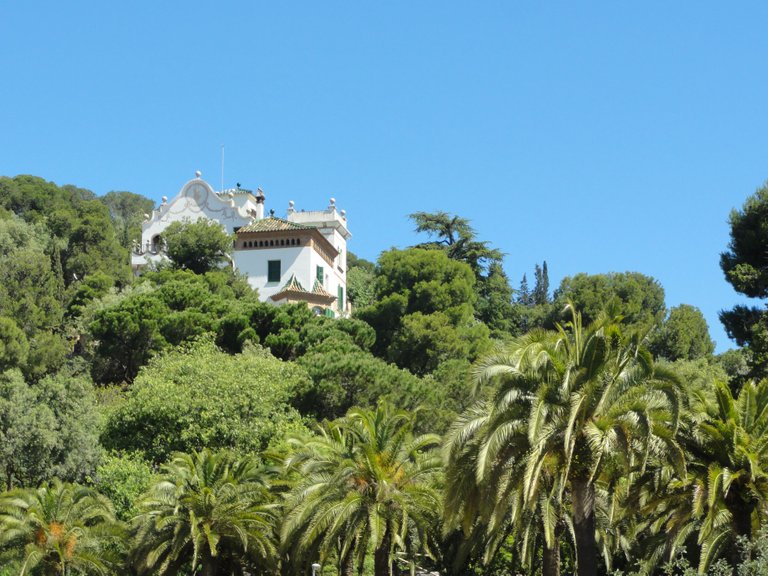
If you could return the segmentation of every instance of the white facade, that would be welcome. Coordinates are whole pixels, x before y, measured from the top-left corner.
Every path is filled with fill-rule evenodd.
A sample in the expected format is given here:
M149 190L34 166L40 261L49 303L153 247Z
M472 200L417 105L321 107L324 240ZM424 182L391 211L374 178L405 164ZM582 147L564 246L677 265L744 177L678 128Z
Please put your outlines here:
M232 264L246 276L250 285L258 290L260 299L278 304L289 302L304 301L315 310L333 311L333 315L347 315L350 309L347 298L346 281L347 241L350 236L344 211L337 212L334 198L324 211L297 211L291 201L285 219L264 215L264 195L260 190L255 194L239 189L216 193L208 183L201 179L198 171L196 178L187 182L169 203L164 196L163 203L143 222L141 246L135 246L132 255L132 265L137 274L144 265L163 258L162 232L173 222L205 218L219 222L230 233L236 233ZM273 278L269 277L271 267Z

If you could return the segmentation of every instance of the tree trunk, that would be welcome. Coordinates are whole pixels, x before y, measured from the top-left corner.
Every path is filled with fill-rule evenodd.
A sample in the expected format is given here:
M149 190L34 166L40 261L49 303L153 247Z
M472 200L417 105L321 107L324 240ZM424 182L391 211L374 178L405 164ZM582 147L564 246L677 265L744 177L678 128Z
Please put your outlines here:
M743 562L742 553L737 541L737 537L742 537L751 542L752 538L752 516L755 506L753 502L744 500L738 490L732 488L731 492L726 499L726 504L732 515L733 528L736 536L731 544L728 556L736 574L736 568ZM747 559L750 556L749 549L746 549Z
M377 547L374 553L374 576L391 576L390 547L391 536L390 538L389 526L387 527L381 544Z
M575 478L572 482L572 488L574 535L576 543L577 571L578 576L595 576L597 572L597 548L595 538L595 522L594 509L595 501L594 486L585 478Z
M217 576L217 570L215 562L212 558L207 561L204 561L202 564L201 576Z
M350 546L344 555L340 557L340 572L341 576L354 576L354 546Z
M560 572L560 546L559 539L556 538L556 540L553 544L552 548L548 548L545 543L543 554L542 576L559 576Z

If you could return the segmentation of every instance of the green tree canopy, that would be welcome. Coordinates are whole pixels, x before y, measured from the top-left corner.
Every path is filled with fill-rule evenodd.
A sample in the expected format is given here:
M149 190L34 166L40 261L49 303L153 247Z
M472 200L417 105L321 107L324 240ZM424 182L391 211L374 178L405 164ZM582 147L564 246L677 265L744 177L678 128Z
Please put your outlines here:
M376 304L358 312L357 316L376 329L377 339L372 350L377 355L420 374L433 370L440 361L455 357L474 359L474 352L481 350L488 340L488 328L474 320L474 304L476 300L474 289L474 274L468 265L451 259L442 251L414 248L405 250L390 250L381 255L376 272ZM434 335L429 333L430 327L439 327L446 342L438 351L430 347L435 343ZM418 350L410 351L408 342L418 342Z
M726 278L736 291L752 298L768 298L768 182L747 199L740 210L732 210L729 217L730 227L730 241L727 251L721 253L720 264Z
M508 278L502 268L503 252L491 247L489 242L477 240L476 232L467 219L441 211L433 213L417 212L409 216L416 225L416 232L424 233L435 239L415 246L419 248L443 251L451 259L468 264L475 275L476 316L498 335L508 334L517 329L517 316L512 307L512 292Z
M232 250L233 242L232 237L228 235L219 223L205 219L200 219L194 222L175 222L169 225L162 234L167 246L166 252L168 257L176 268L188 270L200 274L214 270L229 260L229 256Z
M103 272L114 278L117 283L123 284L130 280L130 269L126 250L119 245L108 210L91 191L68 185L60 187L55 184L34 176L17 176L13 178L0 177L0 206L17 215L29 223L44 226L50 236L61 243L60 259L63 270L63 280L67 285L95 272Z
M137 506L140 498L157 478L152 466L138 453L118 452L114 451L102 454L93 479L93 486L102 494L108 497L112 503L117 517L122 521L127 521L136 515L139 511Z
M26 363L29 350L29 345L26 337L24 333L16 324L12 319L0 316L0 371L4 371L13 368L18 368L23 367Z
M626 324L637 324L656 325L662 321L666 310L663 287L655 279L637 272L624 272L592 275L584 273L564 278L555 294L555 303L557 311L562 311L569 301L582 313L585 324L593 322L608 303L612 302L620 307Z
M194 450L228 448L244 453L262 451L271 442L279 440L286 431L301 429L300 415L289 405L297 390L306 384L307 374L296 364L283 362L260 350L252 349L233 356L219 350L209 340L201 342L170 351L155 358L143 369L126 394L125 399L108 413L102 437L103 444L110 449L142 452L149 461L160 463L166 461L173 452L190 452Z
M660 328L651 338L650 350L657 356L672 360L685 359L690 360L710 356L714 353L715 344L709 336L709 329L705 318L699 309L691 305L684 304L672 308Z
M125 248L131 248L134 242L141 242L141 225L145 214L151 214L154 208L154 201L141 195L125 191L112 191L98 198L108 209L114 225L116 236L121 245Z
M520 328L521 319L519 310L513 304L513 291L509 283L509 279L499 262L494 262L489 265L487 274L478 287L478 300L476 306L476 316L487 325L494 337L501 338L518 333Z
M747 199L740 210L734 209L730 215L730 242L727 250L721 254L720 265L727 280L737 292L753 298L768 298L768 182ZM729 337L733 339L741 346L748 346L751 352L750 363L754 375L765 375L768 364L768 315L762 306L737 305L731 309L720 311L720 319Z
M256 340L256 334L250 329L251 317L256 311L269 306L258 302L256 295L245 281L228 270L218 270L199 275L189 271L165 270L160 272L146 274L139 285L102 307L100 301L93 304L97 307L83 340L89 342L83 354L92 355L92 373L95 380L101 383L131 381L153 354L208 333L216 334L220 344L238 352L247 339Z
M477 276L481 276L486 267L492 263L500 261L503 255L499 250L490 248L489 242L476 240L476 232L467 219L441 211L432 213L418 212L409 215L410 219L416 224L416 232L424 232L435 240L418 245L419 248L432 249L439 249L445 251L450 258L468 264Z
M71 376L64 373L47 377L29 386L18 371L6 371L0 375L0 472L5 486L32 485L56 477L65 480L80 481L93 472L99 455L98 438L98 417L92 385L83 377Z

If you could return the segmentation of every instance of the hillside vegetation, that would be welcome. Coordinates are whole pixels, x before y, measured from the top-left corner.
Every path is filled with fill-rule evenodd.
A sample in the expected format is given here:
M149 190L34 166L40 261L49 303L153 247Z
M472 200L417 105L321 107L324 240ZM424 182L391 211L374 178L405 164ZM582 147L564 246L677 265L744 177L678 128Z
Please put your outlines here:
M411 215L415 234L371 263L349 254L348 291L354 315L338 320L315 316L304 304L276 307L261 302L245 280L215 258L230 240L179 224L167 238L171 260L135 279L129 271L129 251L153 202L128 191L103 195L30 176L0 177L0 480L0 575L268 575L309 574L317 561L323 574L392 576L423 569L458 575L557 574L768 574L768 364L768 317L763 306L738 306L720 315L739 348L717 357L702 313L690 304L667 308L661 283L637 270L575 275L550 288L546 261L513 285L503 270L501 253L460 215L421 212ZM768 188L761 188L730 215L732 241L720 257L723 271L736 290L751 297L768 297Z

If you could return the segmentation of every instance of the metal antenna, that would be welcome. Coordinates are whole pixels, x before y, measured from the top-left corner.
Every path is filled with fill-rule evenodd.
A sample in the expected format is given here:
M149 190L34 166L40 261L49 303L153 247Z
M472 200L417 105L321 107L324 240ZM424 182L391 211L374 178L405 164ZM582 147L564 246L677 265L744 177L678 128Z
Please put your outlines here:
M223 194L224 190L224 144L222 144L221 147L221 187L220 189Z

